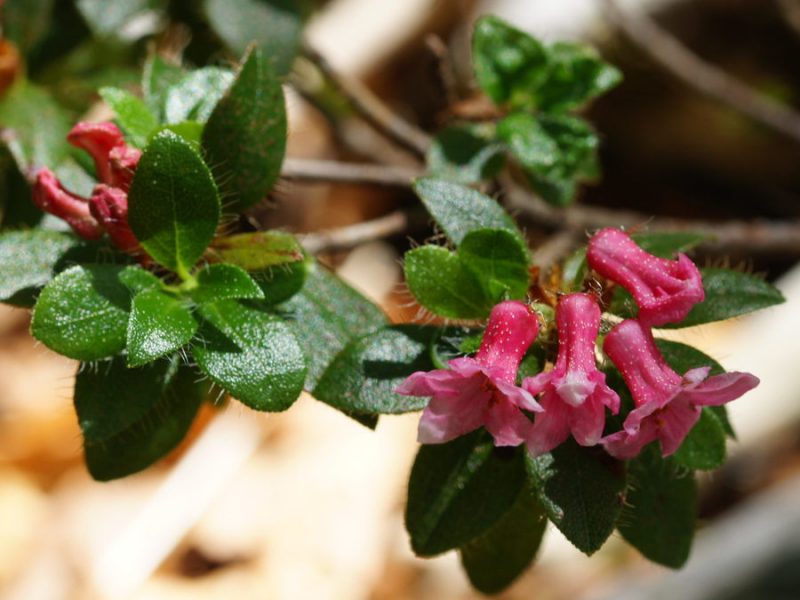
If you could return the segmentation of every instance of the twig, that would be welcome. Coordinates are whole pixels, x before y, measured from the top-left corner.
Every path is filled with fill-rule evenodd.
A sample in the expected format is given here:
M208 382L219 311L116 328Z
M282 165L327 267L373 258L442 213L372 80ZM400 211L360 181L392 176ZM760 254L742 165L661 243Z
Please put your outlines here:
M566 228L558 231L536 247L534 254L534 260L536 265L544 272L562 258L569 254L581 242L581 236L578 230L570 228Z
M406 213L398 210L376 219L335 229L321 231L299 236L302 246L310 253L315 254L326 250L343 249L350 248L363 243L402 233L408 229L410 219Z
M791 109L761 94L743 82L727 74L719 68L704 61L692 52L643 13L635 14L620 8L615 0L602 0L612 19L628 37L657 63L690 86L711 98L730 106L741 113L795 141L800 142L800 114Z
M321 54L306 44L303 49L303 53L311 62L315 64L360 115L378 130L395 143L421 157L425 155L430 144L430 136L392 111L387 105L359 81L345 77L338 73L334 69Z
M348 163L326 160L287 158L283 164L281 175L287 179L299 181L314 182L346 183L408 188L414 179L422 175L422 171L414 168L353 163Z

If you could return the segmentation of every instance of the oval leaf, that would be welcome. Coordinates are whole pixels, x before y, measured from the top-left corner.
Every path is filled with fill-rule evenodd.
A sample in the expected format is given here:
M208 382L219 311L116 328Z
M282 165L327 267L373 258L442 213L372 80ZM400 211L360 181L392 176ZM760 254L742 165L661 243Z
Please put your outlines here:
M130 297L128 289L118 279L121 267L112 265L76 265L58 275L42 290L33 311L31 329L33 336L53 350L68 357L85 361L102 359L117 353L125 347Z
M481 429L445 444L423 445L419 450L410 475L406 513L406 527L411 537L412 548L417 555L430 556L460 547L488 531L511 508L525 484L524 461L519 449L494 447L493 442Z
M303 353L289 326L276 316L231 300L227 300L201 306L198 310L202 319L197 345L192 350L198 365L212 380L238 400L256 410L275 412L285 410L297 399L303 387L307 370Z
M146 145L150 134L160 125L155 115L151 113L144 101L125 90L117 88L106 87L99 90L100 96L111 108L117 116L117 121L125 135L126 141L137 147L142 148Z
M171 124L176 124L187 120L205 123L218 102L230 85L234 77L231 71L216 67L207 67L193 71L167 90L165 104L165 122Z
M199 326L188 308L178 299L157 289L148 289L134 296L127 332L128 366L135 367L143 365L179 349L190 341Z
M507 231L499 229L481 229L470 232L463 240L458 250L457 255L461 261L480 281L488 298L495 302L505 299L520 299L526 296L530 283L530 275L528 269L529 254L527 248L519 243L516 237Z
M222 193L234 210L241 211L262 200L278 178L285 153L287 130L285 104L281 85L268 61L259 49L253 48L245 58L236 79L225 95L217 104L209 118L203 133L202 144Z
M132 230L142 246L158 263L182 275L186 275L203 253L213 237L219 220L220 204L216 187L209 171L199 154L189 143L173 132L163 131L153 138L140 159L130 191L128 219Z
M242 268L229 264L214 264L205 267L197 273L197 287L191 290L190 295L195 302L200 304L229 299L264 299L264 293L258 285Z

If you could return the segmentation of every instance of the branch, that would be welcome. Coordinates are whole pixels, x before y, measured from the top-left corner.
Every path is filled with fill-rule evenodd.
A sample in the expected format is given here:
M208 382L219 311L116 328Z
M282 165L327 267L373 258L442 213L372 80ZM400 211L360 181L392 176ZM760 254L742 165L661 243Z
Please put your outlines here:
M404 211L395 211L379 218L339 228L306 234L299 236L301 244L308 252L314 254L324 251L350 248L368 242L405 232L409 228L410 218Z
M704 61L688 49L646 15L641 13L635 15L619 7L616 0L602 0L612 19L632 42L638 46L665 69L694 89L717 101L730 106L741 113L795 141L800 143L800 114L760 93L736 78L729 75L717 67Z
M414 179L423 174L421 170L413 168L367 164L348 163L326 160L288 158L284 160L281 173L282 177L290 180L312 182L344 183L408 188Z
M395 143L420 157L424 157L430 145L430 136L422 130L404 119L391 110L386 104L359 81L344 76L336 72L322 55L306 44L303 49L303 53L330 81L338 91L346 98L353 108L359 114L375 128Z

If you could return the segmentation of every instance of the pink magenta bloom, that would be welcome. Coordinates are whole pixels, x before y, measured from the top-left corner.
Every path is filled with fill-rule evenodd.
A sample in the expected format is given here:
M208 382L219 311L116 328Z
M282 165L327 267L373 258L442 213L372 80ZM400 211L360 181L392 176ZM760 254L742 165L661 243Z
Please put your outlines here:
M68 142L88 152L93 158L100 183L96 185L90 199L81 198L65 190L52 172L44 167L39 171L33 187L33 201L40 209L64 219L81 238L92 240L99 239L105 231L113 243L123 251L132 254L140 253L140 246L129 226L127 218L128 208L127 193L141 155L140 151L127 145L119 129L112 122L97 123L78 123L67 136Z
M593 296L581 292L560 297L556 311L559 346L557 360L553 370L524 380L523 387L533 395L541 394L539 400L544 412L537 414L527 442L529 452L534 456L548 452L565 441L571 432L576 441L583 446L594 446L601 439L605 422L605 406L615 414L619 411L619 396L605 384L605 375L597 370L595 358L595 344L600 327L601 311Z
M538 334L538 318L526 305L517 301L506 301L495 306L491 313L479 350L475 357L464 357L449 361L449 369L413 373L395 390L398 394L413 396L431 396L431 400L424 412L419 424L418 439L421 443L433 444L446 442L484 426L493 435L496 446L517 446L526 439L531 422L520 410L538 411L542 409L527 391L514 384L521 359Z
M614 328L605 339L604 350L621 373L633 398L635 407L625 419L623 430L601 440L607 451L616 458L627 459L636 456L645 445L655 440L660 441L663 456L671 455L676 451L700 417L702 407L722 405L741 396L758 385L759 379L749 373L731 372L709 377L710 366L693 369L681 376L670 368L657 348L650 329L637 320L625 320Z
M693 306L704 299L703 283L699 270L687 256L681 253L675 261L659 258L644 251L625 233L619 229L607 228L596 233L588 243L587 260L590 267L599 274L619 284L633 296L639 308L638 319L646 325L655 326L678 322L685 318Z

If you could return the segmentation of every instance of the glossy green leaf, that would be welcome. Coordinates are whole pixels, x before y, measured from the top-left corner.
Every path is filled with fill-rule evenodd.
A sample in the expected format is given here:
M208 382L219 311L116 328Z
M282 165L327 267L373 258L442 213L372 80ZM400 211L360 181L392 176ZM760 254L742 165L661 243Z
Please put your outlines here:
M305 260L303 250L296 238L288 233L274 230L270 231L238 234L216 239L211 247L210 252L218 261L231 263L248 271L259 271L272 267Z
M125 29L127 25L136 19L148 18L155 10L163 8L165 4L164 0L76 0L76 6L94 34L103 37L120 37L121 32Z
M123 269L120 273L118 278L134 295L140 292L153 289L158 290L162 288L162 283L160 279L152 273L139 266L135 266L131 265Z
M143 100L125 90L117 88L106 87L99 90L101 97L116 114L117 122L125 135L127 142L139 148L144 148L151 134L159 125L157 118L149 109Z
M208 120L214 108L234 79L234 75L230 70L217 67L206 67L191 72L182 78L179 82L168 89L166 95L164 112L166 123L175 124L188 120L204 123Z
M55 276L58 266L67 252L80 243L73 235L61 232L37 230L10 231L0 234L0 301L17 306L32 306L32 299L39 290Z
M435 178L422 178L415 181L414 189L429 213L441 229L454 244L459 245L469 232L478 229L506 229L514 235L525 245L524 238L511 217L495 200L466 186Z
M501 519L513 505L525 485L524 459L519 449L494 447L492 439L482 429L444 444L424 445L419 450L410 475L406 513L406 527L410 535L412 548L418 556L431 556L460 547L484 534Z
M458 319L479 319L487 316L493 305L490 299L486 297L482 291L480 282L473 272L467 268L457 255L442 247L427 245L412 250L406 253L404 267L406 281L410 291L419 303L432 312L441 316Z
M330 364L313 390L314 397L346 412L361 414L394 414L420 410L427 404L428 399L394 394L394 389L415 371L430 371L435 368L431 360L430 347L434 339L439 333L439 328L410 325L396 325L385 328L354 341L344 348Z
M494 525L481 536L467 543L459 549L461 561L471 583L476 589L485 594L497 594L507 587L531 565L541 543L547 522L543 508L533 492L525 488L520 493L511 509Z
M686 562L690 551L695 529L697 491L693 472L676 464L674 460L662 458L656 446L651 444L635 459L628 463L629 478L631 485L626 494L624 511L618 522L618 529L624 538L648 559L671 568L679 568Z
M76 265L62 272L46 285L40 294L33 311L31 330L34 337L53 350L68 357L84 361L98 360L115 354L125 347L130 297L128 289L119 281L120 266L110 265Z
M197 309L202 318L197 344L192 348L198 367L223 389L248 406L256 410L275 412L285 410L297 399L303 388L307 370L303 352L291 329L281 318L257 308L230 300L202 305Z
M536 91L536 104L539 109L546 112L562 112L579 107L591 99L608 91L620 83L622 79L620 71L604 61L591 49L583 45L564 42L558 42L548 47L548 72L546 80Z
M458 183L467 184L489 180L497 174L504 164L504 147L493 140L493 131L488 131L486 127L481 125L456 125L444 129L435 136L426 157L428 171L432 176Z
M216 187L209 171L199 154L190 144L174 133L166 131L157 135L148 145L139 162L129 195L129 222L132 230L142 246L158 263L182 275L186 275L204 252L215 233L220 213L220 202Z
M47 167L54 169L70 156L71 148L65 140L71 126L66 114L45 89L21 79L0 98L0 123L5 130L3 139L22 173L32 172L41 167Z
M197 330L198 325L190 310L180 299L156 289L151 289L140 292L133 298L130 317L128 322L127 335L128 367L138 367L176 351L189 342Z
M203 304L220 300L237 299L264 299L264 293L255 281L242 268L229 264L213 264L205 267L197 273L197 287L191 290L190 295L193 300L199 304Z
M612 532L622 509L626 479L625 463L615 460L598 447L588 448L579 446L570 439L552 452L527 460L528 473L549 518L574 546L589 556L600 548Z
M233 210L241 211L262 200L278 178L285 151L287 132L285 103L280 82L262 51L254 47L246 56L236 79L223 97L217 104L208 120L203 135L203 147L221 192Z
M203 124L196 121L183 121L179 123L165 125L156 129L151 135L150 139L155 137L163 131L170 131L176 134L191 144L194 148L200 149L203 129Z
M307 350L308 370L306 389L313 390L330 363L350 342L378 330L387 324L386 318L379 308L345 283L334 274L314 263L308 265L307 275L303 289L280 307L290 321L301 346Z
M146 468L176 447L186 434L206 393L207 386L199 383L197 373L186 367L179 367L166 361L134 369L127 368L120 357L94 368L83 364L76 378L75 393L75 406L84 439L84 450L87 466L92 477L101 482L126 476Z
M157 55L151 55L145 63L142 78L142 87L144 95L144 100L151 112L157 116L160 122L164 120L165 107L167 95L171 87L179 83L185 76L185 70L177 65L166 61Z
M681 375L694 368L711 367L709 374L711 376L726 372L719 363L696 348L677 342L661 339L656 339L656 345L671 368ZM703 411L713 413L727 435L735 439L735 433L728 419L726 407L722 406L703 407ZM708 441L712 447L718 447L720 442L713 438ZM714 453L713 448L708 451ZM696 466L694 468L704 468Z
M726 456L726 432L721 422L712 411L703 408L700 418L688 434L677 451L672 456L677 464L693 470L708 470L717 468L724 463Z
M497 124L497 137L504 141L525 172L534 190L544 199L553 204L564 205L573 200L577 189L577 183L582 180L595 177L598 171L595 154L598 146L598 138L590 126L582 119L566 115L554 116L543 115L535 116L529 113L517 112L508 116Z
M478 20L475 26L472 42L473 63L477 82L490 99L496 104L528 104L528 90L536 90L547 78L548 54L544 46L530 35L512 27L504 21L494 16L484 16Z
M677 324L671 325L670 328L685 327L727 319L779 304L785 301L783 294L771 284L754 275L726 269L707 268L701 270L706 299L695 306L684 320Z
M526 247L520 244L517 238L506 230L498 229L481 229L470 232L463 240L458 250L457 255L461 261L480 280L487 298L497 301L504 299L521 299L526 296L530 283L530 275L528 269L530 257Z
M300 3L296 0L239 0L232 2L225 0L204 0L202 6L208 21L212 28L235 54L243 54L252 41L257 43L276 71L282 75L288 73L299 47L303 24Z

